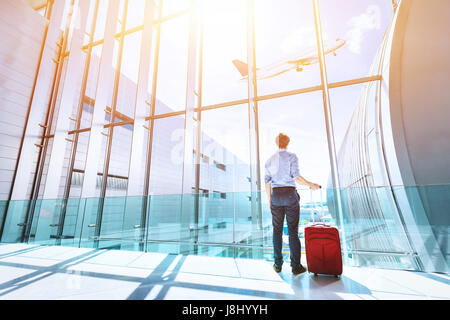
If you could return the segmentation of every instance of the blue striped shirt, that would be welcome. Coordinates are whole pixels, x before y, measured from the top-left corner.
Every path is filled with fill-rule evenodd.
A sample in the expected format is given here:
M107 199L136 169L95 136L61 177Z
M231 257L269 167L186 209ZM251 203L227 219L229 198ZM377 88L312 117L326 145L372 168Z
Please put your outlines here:
M265 184L271 183L272 188L281 187L296 187L294 179L300 176L299 169L298 161L298 157L293 153L286 151L286 149L279 149L275 154L268 159L265 165Z

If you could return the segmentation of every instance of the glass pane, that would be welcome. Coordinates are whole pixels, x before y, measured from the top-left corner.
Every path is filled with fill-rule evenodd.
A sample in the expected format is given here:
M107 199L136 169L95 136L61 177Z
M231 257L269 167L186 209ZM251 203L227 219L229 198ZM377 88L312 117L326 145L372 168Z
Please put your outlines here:
M187 194L184 198L182 194L165 194L161 195L154 195L150 196L150 214L148 232L148 241L151 243L155 241L175 241L192 242L190 227L190 216L186 214L186 211L183 212L183 208L182 204L183 200L188 201L193 199L192 195ZM184 214L188 218L182 219Z
M192 200L194 199L191 194L182 195L184 147L184 127L185 121L183 116L175 116L155 120L151 156L150 184L149 188L150 196L150 210L148 232L147 237L150 245L154 240L174 240L186 242L190 242L190 223L192 216Z
M320 85L320 70L317 60L317 51L312 0L288 0L284 1L268 0L255 1L255 24L256 60L258 83L258 95L261 95L313 86Z
M155 113L159 114L182 110L185 108L186 98L188 42L188 33L189 29L188 14L165 22L161 26L161 35L159 56L158 75L156 97L157 100Z
M364 85L359 83L358 85L354 85L329 89L330 102L332 115L334 136L336 149L338 154L345 136L351 120L357 108Z
M350 263L360 266L374 266L386 268L392 268L413 269L417 267L406 233L397 210L392 200L392 190L388 187L374 187L354 186L340 190L341 191L345 233L341 235L346 238L343 239L349 252ZM331 213L334 217L337 213L331 209Z
M5 243L15 243L23 241L23 237L24 231L27 227L27 213L31 202L27 200L20 201L16 200L14 201L10 201L6 214L4 226L1 241Z
M61 219L63 227L59 226L62 230L61 234L58 234L58 238L61 244L65 246L73 246L78 247L81 228L81 225L86 199L68 199L65 204L65 211L63 211L64 217Z
M95 241L98 240L97 234L96 229L97 231L98 215L99 207L101 203L100 198L92 198L87 198L82 213L81 211L82 217L81 221L79 245L80 247L91 248L95 248Z
M393 16L392 1L360 0L352 0L344 2L337 0L320 0L319 3L320 14L325 48L329 49L333 48L333 43L338 39L344 40L345 44L340 48L336 50L336 56L328 53L325 57L328 81L335 82L368 76L369 70L385 32ZM331 43L331 47L326 44Z
M118 88L116 109L118 118L122 121L132 120L134 116L139 68L140 50L141 46L142 30L128 35L124 39L124 44L122 56L119 84Z
M149 196L137 196L133 197L126 197L125 202L125 214L123 220L123 228L121 234L121 250L141 251L145 250L144 244L144 240L148 217L149 200Z
M252 232L252 218L250 196L250 156L248 120L248 105L246 104L202 112L202 131L200 155L200 181L198 193L199 209L198 215L199 241L218 243L251 243Z
M81 197L81 189L83 181L84 175L85 164L90 133L91 132L83 132L78 134L78 142L76 146L76 152L73 169L69 197L72 198Z
M133 129L133 125L128 124L114 127L111 148L110 160L108 172L108 176L106 188L106 197L126 196L128 181L128 174L130 157L131 145Z
M66 145L65 156L63 164L62 174L60 180L58 195L58 198L64 198L65 194L65 191L67 187L67 174L70 162L70 157L72 150L73 146L73 142L67 142ZM73 136L69 136L69 139L73 139Z
M128 1L123 0L119 0L120 2L119 6L118 17L117 15L118 20L116 24L116 34L121 32L122 28L122 24L124 15L125 6L126 6Z
M87 31L83 36L83 45L85 45L89 43L89 35L93 30L94 32L96 31L91 28L93 28L95 9L97 1L90 1L90 5L88 14L86 22L86 31Z
M232 63L233 60L238 59L247 62L247 22L246 1L237 0L229 1L211 0L202 1L203 22L204 26L203 33L203 80L202 105L209 105L232 100L245 99L248 93L248 88L247 81L240 81L241 76ZM233 23L229 23L232 18Z
M100 40L104 38L105 27L106 23L108 8L109 1L99 1L98 13L96 23L96 28L94 34L94 41L96 41Z
M150 194L181 194L182 190L183 161L184 151L184 117L180 116L175 116L156 120L154 121L153 143L151 153Z
M183 11L189 9L190 5L190 1L188 0L160 0L162 3L162 13L163 17Z
M142 25L144 21L145 6L146 0L131 0L133 1L128 1L127 16L126 26L126 30Z
M82 216L80 214L84 208L84 199L50 199L48 200L37 200L34 209L34 213L32 219L32 224L30 238L28 241L33 243L51 245L61 245L78 246L77 224Z
M122 241L122 227L124 216L126 200L126 197L105 197L103 204L101 222L100 237L98 245L99 248L120 249L120 245Z
M89 99L86 100L86 107L91 106L93 109L96 94L98 75L99 75L100 61L103 45L99 45L92 48L92 52L90 60L89 69L85 94Z

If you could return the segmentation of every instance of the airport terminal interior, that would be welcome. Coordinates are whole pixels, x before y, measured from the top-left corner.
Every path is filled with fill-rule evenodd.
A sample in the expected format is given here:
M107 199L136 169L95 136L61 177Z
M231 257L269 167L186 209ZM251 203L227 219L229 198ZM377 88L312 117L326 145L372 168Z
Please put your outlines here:
M143 0L0 0L0 269L0 299L450 299L450 109L450 93L445 85L450 82L450 1L444 0ZM305 228L317 223L335 227L339 232L344 270L340 277L291 274L287 221L283 227L283 271L277 274L273 269L273 236L272 217L264 181L266 160L278 150L274 139L280 132L290 136L289 151L298 155L301 176L322 186L316 191L298 185L300 204L299 233L302 263L306 268Z

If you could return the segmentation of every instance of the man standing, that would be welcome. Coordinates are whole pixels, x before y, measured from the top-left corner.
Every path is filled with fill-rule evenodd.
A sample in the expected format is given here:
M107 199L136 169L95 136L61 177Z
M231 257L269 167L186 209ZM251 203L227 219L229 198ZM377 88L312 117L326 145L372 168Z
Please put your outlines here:
M314 191L322 187L317 184L308 181L299 174L298 159L296 155L286 150L291 139L286 135L281 133L276 137L276 143L280 149L274 155L269 158L265 165L265 184L272 215L273 233L274 258L275 262L273 266L276 272L280 272L283 264L282 249L282 237L284 218L286 216L289 238L290 258L293 275L296 275L304 272L307 270L300 264L301 246L298 234L299 219L300 213L299 196L296 190L296 183L307 186Z

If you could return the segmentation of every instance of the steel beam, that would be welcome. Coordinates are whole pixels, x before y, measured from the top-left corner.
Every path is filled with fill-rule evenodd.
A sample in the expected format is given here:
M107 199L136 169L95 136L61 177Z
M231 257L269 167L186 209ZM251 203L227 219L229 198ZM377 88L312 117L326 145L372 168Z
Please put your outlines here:
M195 175L193 174L195 163L193 155L193 150L197 147L195 141L195 124L194 120L196 103L196 93L197 59L198 5L197 0L191 0L189 27L188 61L185 115L184 142L183 170L182 189L182 204L180 224L180 240L184 232L189 232L191 225L195 223L195 204L192 189L195 184ZM185 250L181 247L181 251ZM193 228L196 229L194 224Z
M316 39L321 77L322 92L324 112L325 122L327 137L329 156L331 170L332 186L334 190L336 198L338 214L339 218L340 230L342 234L342 247L344 254L343 259L347 260L347 252L345 228L344 224L342 208L341 192L338 172L337 159L337 155L335 143L331 107L329 93L329 85L327 77L325 58L322 35L322 29L318 4L318 0L312 0L313 2L314 15Z
M255 42L254 7L254 0L247 0L247 51L248 73L248 106L249 124L250 178L251 205L252 219L252 241L255 241L255 244L262 244L262 216L261 193L260 164L259 135L258 113L257 90L256 65Z

